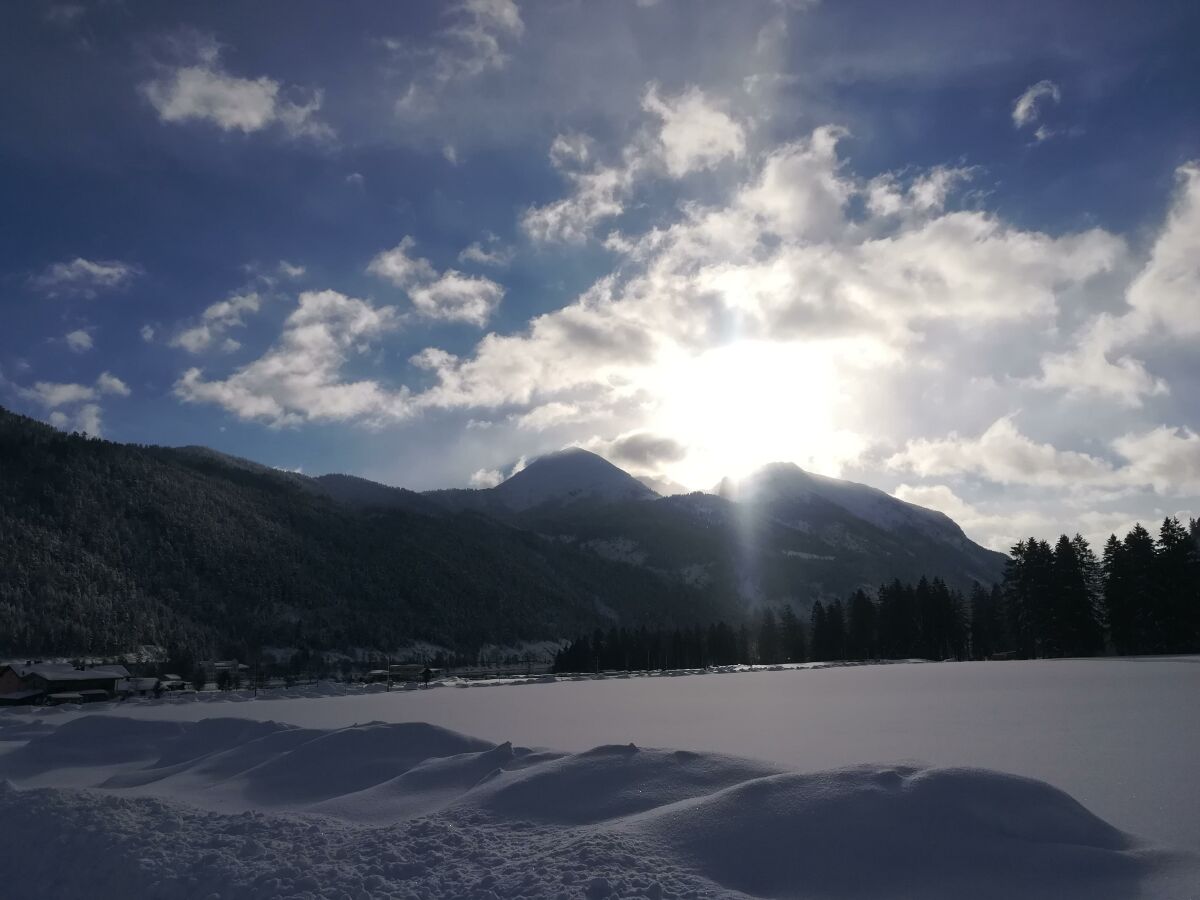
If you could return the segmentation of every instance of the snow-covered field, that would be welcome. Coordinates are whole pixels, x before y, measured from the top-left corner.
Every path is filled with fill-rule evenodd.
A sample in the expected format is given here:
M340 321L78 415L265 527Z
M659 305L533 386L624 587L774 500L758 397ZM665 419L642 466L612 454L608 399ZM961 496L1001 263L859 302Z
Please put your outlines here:
M0 847L0 885L6 895L28 897L608 897L734 896L959 898L963 897L1200 898L1200 658L874 666L623 678L319 696L125 703L100 709L0 713L0 819L9 827Z

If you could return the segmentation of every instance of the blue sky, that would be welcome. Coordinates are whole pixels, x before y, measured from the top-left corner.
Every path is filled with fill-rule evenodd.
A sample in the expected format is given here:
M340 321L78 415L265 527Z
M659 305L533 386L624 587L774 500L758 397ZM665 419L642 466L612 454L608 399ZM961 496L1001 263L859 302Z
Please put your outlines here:
M0 404L63 426L135 443L198 444L309 473L344 471L415 488L492 483L524 458L572 444L592 448L631 471L699 489L777 458L870 483L955 516L976 539L1000 547L1023 535L1079 530L1094 538L1168 513L1200 513L1200 270L1200 9L1193 3L571 2L342 2L179 3L174 2L8 3L0 11L0 188L6 223L0 258Z

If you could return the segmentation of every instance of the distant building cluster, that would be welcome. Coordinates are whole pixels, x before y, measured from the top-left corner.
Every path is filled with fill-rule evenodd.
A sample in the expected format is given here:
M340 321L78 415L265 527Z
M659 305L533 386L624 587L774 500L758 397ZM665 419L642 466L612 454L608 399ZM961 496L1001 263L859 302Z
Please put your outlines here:
M178 675L168 674L161 677L133 677L124 665L93 665L29 661L0 667L0 706L80 704L138 696L156 696L166 691L182 689L186 684Z

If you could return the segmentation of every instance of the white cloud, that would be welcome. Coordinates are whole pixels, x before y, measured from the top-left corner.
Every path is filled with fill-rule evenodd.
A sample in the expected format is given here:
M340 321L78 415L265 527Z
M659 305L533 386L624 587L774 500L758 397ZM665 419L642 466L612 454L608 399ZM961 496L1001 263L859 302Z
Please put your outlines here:
M114 395L118 396L127 397L132 393L124 381L108 372L103 372L98 378L96 384L98 391L102 394Z
M592 160L594 153L594 142L588 135L579 133L557 134L552 142L549 154L552 165L557 169L565 171L575 171L585 168Z
M1112 447L1129 462L1124 479L1134 485L1148 484L1159 494L1200 494L1200 435L1188 428L1175 428L1161 426L1141 434L1132 433L1116 438Z
M96 390L92 386L74 383L36 382L32 388L20 389L20 393L27 399L32 400L50 409L90 400L96 398Z
M406 236L394 248L382 252L372 259L367 268L369 273L385 279L406 291L417 313L428 319L465 322L483 327L505 295L503 287L490 279L480 276L470 276L451 268L439 274L428 260L410 255L415 243L411 237Z
M514 250L501 244L498 238L493 234L488 233L483 241L475 241L459 253L458 260L464 263L472 263L500 268L509 265L514 257Z
M86 330L79 329L65 334L65 340L71 350L75 352L81 353L93 348L93 340L90 334Z
M478 489L482 489L494 487L504 480L504 476L499 470L493 469L479 469L470 476L469 483L470 487Z
M102 410L97 404L85 404L77 409L72 413L67 413L57 410L50 413L48 420L50 424L64 431L84 433L93 437L102 437Z
M1180 338L1200 338L1200 161L1193 161L1179 167L1176 172L1179 185L1173 205L1165 226L1155 242L1147 264L1130 286L1127 297L1133 313L1129 326L1131 331L1159 327Z
M1012 114L1013 123L1016 128L1025 127L1037 121L1040 115L1041 109L1047 101L1057 104L1061 99L1061 92L1059 86L1050 80L1042 80L1028 87L1017 99L1014 103Z
M662 121L658 137L662 159L670 176L678 178L691 172L712 167L726 158L740 159L745 151L745 137L742 127L727 114L713 105L703 92L694 87L675 97L660 98L657 86L651 86L643 98L643 108L657 116Z
M970 179L972 172L971 168L936 166L926 172L918 173L905 187L897 173L886 173L869 180L864 192L867 208L873 215L883 217L896 215L937 214L944 210L948 197L959 183Z
M458 0L444 5L443 10L451 19L450 24L440 30L429 40L418 45L398 38L384 38L381 42L399 61L417 61L421 67L395 104L395 110L400 116L411 117L427 115L439 110L439 96L450 83L467 81L505 68L511 59L508 49L523 36L525 27L515 0Z
M280 338L262 356L223 379L205 380L199 368L188 369L175 384L174 393L185 402L217 404L242 419L263 421L276 428L314 421L351 421L373 426L403 419L411 413L407 389L391 390L371 378L350 379L344 372L353 355L363 352L373 340L397 327L399 318L392 307L373 307L369 302L327 290L301 293L297 308L286 318Z
M193 354L201 353L221 341L219 345L224 352L231 352L241 347L238 342L225 337L227 329L244 325L244 315L259 311L262 297L254 291L231 295L228 299L211 304L203 313L199 323L177 333L170 341L171 346L180 347Z
M589 137L575 133L557 135L550 148L551 165L562 172L573 188L567 196L547 204L528 208L521 217L522 228L536 243L585 243L598 223L622 214L637 180L653 170L676 178L711 167L727 158L741 159L745 150L744 129L710 100L695 86L674 97L661 97L656 86L650 84L643 98L643 109L654 117L653 126L640 130L621 152L620 162L605 165L594 161L594 147Z
M277 267L280 274L289 279L298 279L303 277L306 273L306 266L293 264L285 260L280 260Z
M1041 374L1029 382L1032 386L1045 389L1061 389L1070 396L1086 396L1094 394L1110 398L1127 407L1134 408L1142 406L1144 397L1169 394L1169 387L1165 381L1149 373L1142 362L1128 355L1114 356L1114 348L1120 341L1121 326L1111 317L1103 313L1093 321L1087 332L1075 340L1074 346L1062 352L1045 354L1041 361Z
M504 289L494 281L480 276L468 276L454 270L447 270L434 282L410 288L408 292L416 311L427 318L464 322L483 327L503 297Z
M427 259L412 256L410 252L415 246L415 240L410 236L406 236L394 248L381 252L372 259L367 268L368 273L381 277L402 288L431 281L437 278L437 272Z
M1160 495L1177 494L1182 496L1200 493L1200 435L1190 429L1160 426L1144 432L1131 432L1115 438L1109 446L1125 463L1119 466L1095 456L1059 449L1050 444L1035 442L1020 432L1010 416L998 420L977 438L965 438L953 433L942 439L919 439L908 441L905 449L886 460L887 467L926 477L974 475L999 484L1058 488L1095 487L1112 489L1149 487Z
M156 334L155 328L149 324L145 324L140 327L139 333L142 340L147 343L153 342Z
M977 475L999 484L1023 484L1056 487L1093 483L1111 483L1114 476L1114 467L1104 460L1080 452L1059 450L1050 444L1035 442L1020 432L1010 416L997 420L977 438L965 438L953 433L942 439L911 439L903 450L887 459L886 464L891 469L912 472L923 477L968 474Z
M324 139L333 137L333 130L317 118L324 97L319 89L307 92L283 88L280 82L269 77L244 78L229 74L220 66L218 46L207 42L197 50L198 60L195 64L176 67L165 71L159 77L139 86L141 92L155 109L161 121L167 123L207 121L224 131L237 131L249 134L277 125L291 136Z
M622 166L601 166L589 171L567 173L574 189L570 195L542 206L529 207L521 217L522 229L537 243L583 243L590 237L594 226L600 222L619 215L624 211L624 203L641 163L636 155L630 153Z
M533 431L540 431L553 427L577 421L586 418L585 412L578 404L553 401L535 407L527 412L514 417L514 421L522 428Z
M30 388L16 387L18 395L40 405L49 411L48 420L52 425L63 430L85 432L92 436L100 436L102 432L101 421L103 409L95 402L100 395L130 396L131 392L127 385L119 378L106 371L97 378L94 386L77 383L37 382Z
M170 342L172 346L180 347L194 354L202 352L212 344L214 339L210 329L202 324L179 332Z
M737 198L740 208L758 219L761 227L774 234L795 238L829 237L846 226L845 207L855 190L854 182L841 174L837 154L837 143L847 133L839 127L825 126L815 130L808 140L794 142L778 149L768 156L753 186L741 192Z
M28 279L32 287L50 296L79 296L91 298L103 291L115 290L126 286L142 272L137 266L116 260L93 261L80 257L69 261L54 263L41 273Z
M489 71L502 69L509 60L501 41L521 38L524 32L524 26L517 4L511 0L464 0L451 8L459 20L441 33L451 44L438 55L438 77L445 79L477 76Z
M1193 340L1200 336L1200 162L1191 162L1177 168L1178 187L1169 215L1143 267L1126 289L1127 310L1117 317L1103 312L1089 320L1068 349L1043 355L1040 376L1032 381L1033 386L1063 390L1076 395L1094 394L1110 397L1129 407L1140 406L1144 397L1168 394L1167 382L1149 372L1144 363L1123 350L1127 345L1154 337L1167 341Z

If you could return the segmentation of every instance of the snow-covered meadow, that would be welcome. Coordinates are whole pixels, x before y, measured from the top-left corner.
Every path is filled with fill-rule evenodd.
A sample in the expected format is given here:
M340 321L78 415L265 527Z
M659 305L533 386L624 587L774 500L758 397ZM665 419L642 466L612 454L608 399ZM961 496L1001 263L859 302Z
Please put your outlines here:
M0 884L26 897L466 897L747 896L834 897L1198 897L1200 888L1200 658L862 666L466 686L414 691L308 691L306 696L128 702L102 708L0 712L0 814L11 830L0 850Z

